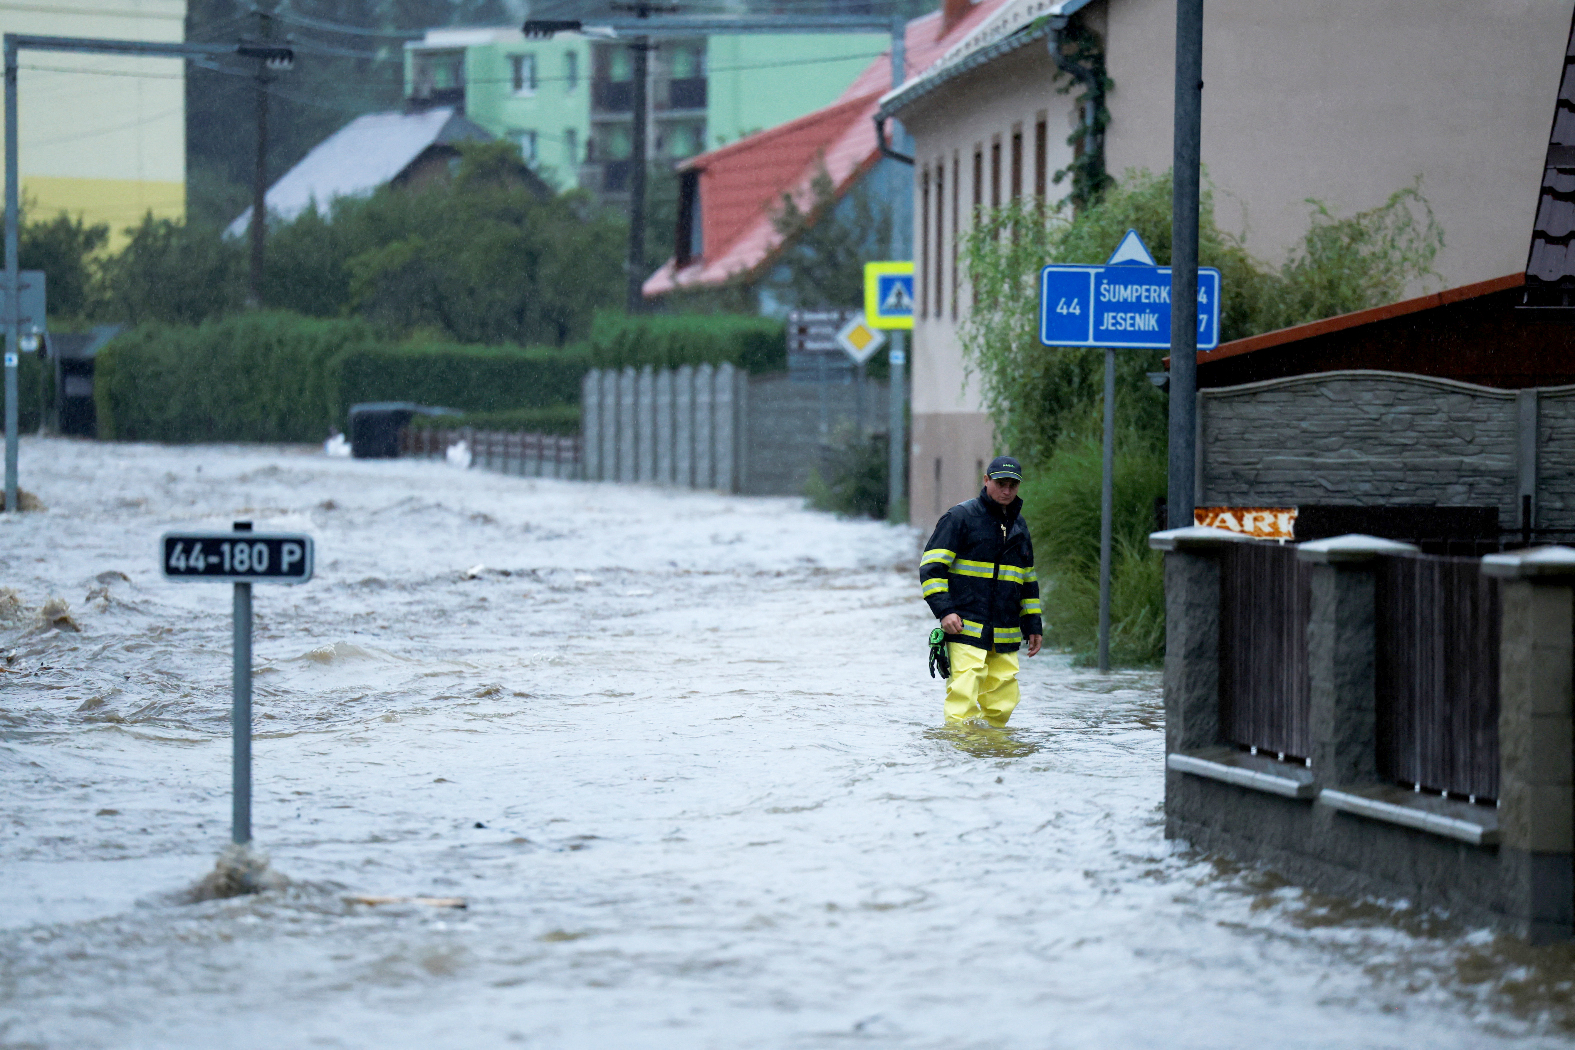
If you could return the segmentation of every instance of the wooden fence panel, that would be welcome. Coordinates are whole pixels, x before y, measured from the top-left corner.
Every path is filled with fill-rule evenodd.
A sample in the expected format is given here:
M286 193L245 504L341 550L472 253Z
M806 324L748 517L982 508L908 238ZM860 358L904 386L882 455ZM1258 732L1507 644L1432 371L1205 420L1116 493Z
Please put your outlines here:
M1311 609L1311 565L1297 559L1295 546L1246 542L1227 545L1221 559L1220 669L1221 727L1227 741L1281 757L1305 760L1311 754L1310 707L1307 632Z
M1482 802L1497 800L1499 789L1499 652L1500 600L1498 580L1482 575L1478 558L1422 556L1382 558L1377 577L1377 762L1380 776L1405 785Z

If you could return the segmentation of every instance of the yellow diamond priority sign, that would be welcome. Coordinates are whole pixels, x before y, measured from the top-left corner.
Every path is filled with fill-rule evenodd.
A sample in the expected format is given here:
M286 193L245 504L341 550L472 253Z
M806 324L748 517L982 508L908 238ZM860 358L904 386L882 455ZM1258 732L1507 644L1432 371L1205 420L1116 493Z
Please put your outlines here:
M836 334L836 341L855 362L863 365L886 340L883 333L869 325L865 320L855 316L848 321Z

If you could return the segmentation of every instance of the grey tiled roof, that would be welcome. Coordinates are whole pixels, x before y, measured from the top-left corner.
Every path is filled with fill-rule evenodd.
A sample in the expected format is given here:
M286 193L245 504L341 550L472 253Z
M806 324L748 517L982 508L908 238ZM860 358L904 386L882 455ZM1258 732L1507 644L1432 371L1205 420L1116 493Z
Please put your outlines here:
M1526 271L1525 306L1575 307L1575 23L1572 24L1549 145Z

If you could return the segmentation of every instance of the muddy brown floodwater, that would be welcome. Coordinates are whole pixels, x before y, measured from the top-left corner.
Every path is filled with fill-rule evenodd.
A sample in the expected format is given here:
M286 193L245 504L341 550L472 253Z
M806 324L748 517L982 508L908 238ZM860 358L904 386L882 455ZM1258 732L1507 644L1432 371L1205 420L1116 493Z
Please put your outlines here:
M0 889L0 1048L554 1047L1275 1048L1569 1046L1572 1016L1569 950L1525 948L1393 901L1331 901L1167 844L1162 835L1162 713L1156 673L1092 674L1053 654L1025 662L1025 698L1008 732L946 732L925 662L926 610L917 596L913 531L806 512L794 501L508 478L429 462L355 462L291 447L160 447L28 439L22 479L48 508L0 522ZM317 579L303 588L256 587L256 839L291 886L257 896L185 904L181 892L210 870L228 837L229 591L224 585L169 585L157 575L155 540L168 527L225 528L234 518L317 536ZM466 910L353 901L365 895L464 897Z

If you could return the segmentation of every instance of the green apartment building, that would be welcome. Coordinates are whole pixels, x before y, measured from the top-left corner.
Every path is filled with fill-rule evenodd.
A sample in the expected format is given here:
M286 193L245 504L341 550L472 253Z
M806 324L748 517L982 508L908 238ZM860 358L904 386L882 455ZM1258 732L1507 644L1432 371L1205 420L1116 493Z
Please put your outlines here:
M564 32L549 40L527 40L517 27L430 30L423 39L406 44L406 94L413 106L454 106L492 133L517 145L526 161L557 187L582 186L608 201L627 193L629 158L632 152L632 62L628 44ZM871 60L885 51L890 41L885 34L766 34L659 40L649 65L647 92L651 107L647 153L654 165L670 164L759 130L781 124L833 102Z

